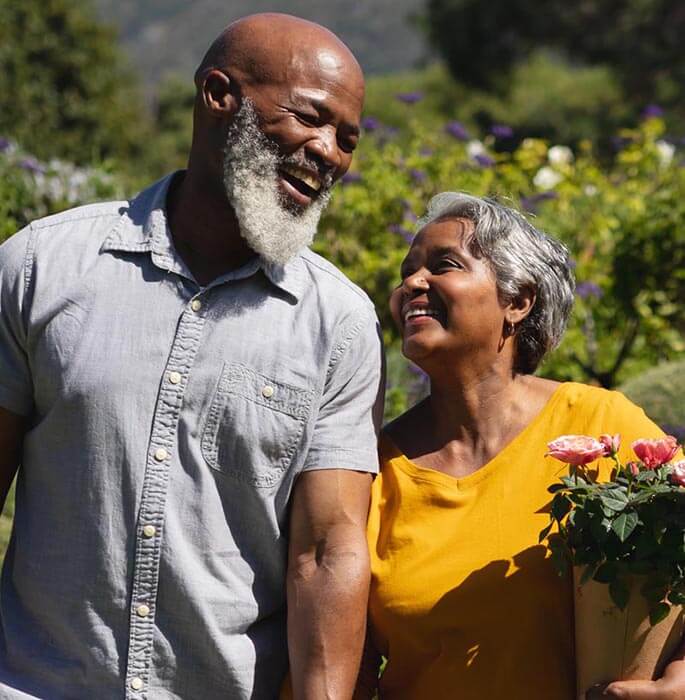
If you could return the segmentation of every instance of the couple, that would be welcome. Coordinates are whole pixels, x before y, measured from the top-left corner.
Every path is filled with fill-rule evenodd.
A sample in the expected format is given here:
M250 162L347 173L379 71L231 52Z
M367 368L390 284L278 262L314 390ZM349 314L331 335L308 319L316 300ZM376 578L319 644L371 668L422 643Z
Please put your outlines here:
M380 683L381 698L514 697L571 699L574 695L570 595L534 545L552 469L542 458L545 440L564 432L620 432L644 436L657 429L620 396L574 384L559 385L530 376L543 355L558 342L571 306L573 283L566 251L507 208L463 195L446 194L434 200L404 263L391 303L407 355L431 377L431 396L388 427L381 438L382 472L373 485L367 538L366 528L382 396L380 333L369 298L308 248L332 185L348 170L358 138L364 83L358 64L340 40L317 25L284 15L263 14L236 21L215 40L197 71L193 139L187 171L168 176L132 201L91 205L35 222L0 247L0 496L4 497L18 469L15 525L3 572L0 605L0 698L276 698L289 667L294 698L372 697L382 654L389 660ZM612 685L606 697L682 698L684 661L674 660L662 682ZM358 675L370 599L370 616L362 672Z

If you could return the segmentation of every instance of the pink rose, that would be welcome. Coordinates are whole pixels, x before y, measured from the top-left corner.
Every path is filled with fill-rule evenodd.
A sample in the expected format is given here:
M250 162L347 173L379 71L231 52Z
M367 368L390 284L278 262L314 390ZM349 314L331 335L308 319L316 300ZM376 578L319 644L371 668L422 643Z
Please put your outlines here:
M650 469L654 469L669 462L678 450L678 444L676 438L672 436L666 436L659 439L641 439L637 440L632 443L632 448L637 457L642 461L646 468Z
M595 439L587 436L577 435L565 435L557 438L548 444L548 450L547 454L569 464L577 466L588 464L599 457L604 456L605 452L605 447L602 443Z
M599 442L603 445L605 449L604 456L608 457L613 456L618 452L620 445L620 435L618 434L613 435L607 434L602 434L599 438Z
M638 463L631 461L626 464L626 467L634 477L638 475L640 470L639 467Z
M685 486L685 460L681 460L673 464L674 469L670 476L671 482L679 486Z

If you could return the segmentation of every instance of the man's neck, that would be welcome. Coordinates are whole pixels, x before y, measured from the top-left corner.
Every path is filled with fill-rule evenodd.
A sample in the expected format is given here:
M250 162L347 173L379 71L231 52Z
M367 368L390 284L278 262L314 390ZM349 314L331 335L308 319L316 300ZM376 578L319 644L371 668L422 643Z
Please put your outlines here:
M241 236L236 216L223 191L218 191L205 180L200 180L190 170L172 179L167 196L167 219L176 250L200 285L205 286L221 275L240 267L255 255Z

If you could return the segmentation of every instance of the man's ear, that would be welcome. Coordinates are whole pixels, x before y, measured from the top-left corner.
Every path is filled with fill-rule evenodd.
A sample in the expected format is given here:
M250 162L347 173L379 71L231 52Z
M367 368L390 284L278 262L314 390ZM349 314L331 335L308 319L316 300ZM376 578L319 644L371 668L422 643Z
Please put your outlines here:
M529 287L524 287L519 293L507 306L505 313L505 320L511 324L516 325L528 316L534 306L536 299L536 295L535 290Z
M239 107L235 92L235 86L230 77L223 72L217 69L211 69L202 77L201 89L204 106L211 115L217 118L222 119L233 116Z

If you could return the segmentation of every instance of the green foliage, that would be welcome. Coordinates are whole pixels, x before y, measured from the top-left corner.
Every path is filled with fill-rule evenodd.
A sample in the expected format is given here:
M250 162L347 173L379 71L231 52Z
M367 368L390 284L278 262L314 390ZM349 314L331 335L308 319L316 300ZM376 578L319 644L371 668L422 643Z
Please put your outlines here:
M121 197L121 185L111 174L101 169L78 167L68 162L53 159L48 162L42 162L20 150L15 144L4 140L0 145L0 243L34 219L85 203Z
M554 562L561 576L566 574L569 565L585 567L581 582L591 579L609 585L609 593L616 606L623 610L628 602L630 577L643 576L642 594L650 604L650 620L653 625L665 618L672 604L680 605L685 596L685 489L672 480L673 466L665 465L652 470L639 463L633 463L637 473L617 462L613 479L605 483L596 483L587 471L585 478L574 471L570 477L561 477L561 488L557 483L549 489L553 496L550 515L551 524L540 533L540 542L548 537L552 524L558 531L548 539Z
M535 48L545 47L564 52L573 60L593 65L611 66L624 85L627 97L639 106L655 99L682 109L685 105L680 87L685 79L685 60L681 48L685 19L680 0L598 0L594 2L572 3L557 0L545 3L544 9L528 0L493 0L483 3L473 0L429 0L423 23L429 37L445 60L456 79L476 87L496 87L506 80L510 70ZM659 38L654 41L644 41L645 37Z
M685 438L685 403L682 398L685 393L685 361L662 364L630 379L621 386L620 390L630 399L644 409L648 416L663 428L665 432L670 433L681 439Z
M17 141L40 158L60 157L81 164L115 157L123 164L140 156L149 134L145 111L131 75L123 66L114 33L97 22L88 3L69 0L0 0L0 135Z
M513 152L498 152L496 137L467 141L452 137L441 128L428 130L412 116L412 107L405 106L408 137L395 140L381 129L364 135L352 173L348 175L322 222L316 248L336 263L374 298L390 347L399 342L387 306L388 295L398 280L398 271L419 215L432 195L445 190L462 190L478 195L495 195L536 215L536 225L564 241L572 251L579 283L577 303L564 342L542 367L542 374L563 380L591 381L609 387L664 360L681 358L685 351L680 329L685 319L681 286L664 283L658 266L669 263L656 256L644 259L635 283L625 283L621 260L625 250L632 251L635 232L649 219L658 222L663 235L674 247L685 230L685 213L681 206L672 206L672 200L685 195L685 171L662 137L663 125L657 120L647 120L639 129L621 133L626 145L609 167L601 163L589 142L581 142L575 156L567 147L550 148L543 140L527 139ZM655 197L663 189L671 194Z

